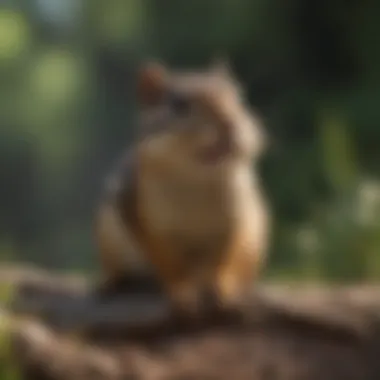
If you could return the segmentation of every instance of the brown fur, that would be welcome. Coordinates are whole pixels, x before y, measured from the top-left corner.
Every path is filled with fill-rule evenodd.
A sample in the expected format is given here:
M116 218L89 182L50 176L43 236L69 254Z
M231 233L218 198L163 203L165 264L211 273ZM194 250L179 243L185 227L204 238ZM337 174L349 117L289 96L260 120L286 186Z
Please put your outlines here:
M141 271L151 268L176 305L188 311L197 312L203 305L202 297L207 293L212 293L216 301L230 306L246 291L258 274L266 254L269 228L269 221L267 208L256 173L252 165L261 154L264 144L263 131L258 121L243 104L237 83L227 73L212 69L205 72L170 73L161 66L147 66L141 73L139 95L141 105L140 134L134 150L114 177L114 181L104 204L100 209L97 227L97 234L103 268L110 279L121 276L127 266L130 272ZM175 105L182 97L186 102L184 110ZM174 97L174 106L168 96ZM128 251L125 256L122 247Z

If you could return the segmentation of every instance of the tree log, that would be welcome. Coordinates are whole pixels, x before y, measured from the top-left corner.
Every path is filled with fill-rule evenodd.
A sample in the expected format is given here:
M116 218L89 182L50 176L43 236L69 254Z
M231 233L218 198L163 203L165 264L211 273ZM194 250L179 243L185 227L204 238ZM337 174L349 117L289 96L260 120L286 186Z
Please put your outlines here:
M189 327L178 323L171 314L166 299L157 295L126 295L104 303L92 299L88 286L65 286L65 281L57 276L48 286L42 281L29 280L21 283L12 306L13 320L13 353L26 378L74 380L95 379L120 379L164 380L168 379L309 380L380 380L380 287L327 288L288 288L278 285L260 285L242 308L239 318L227 321L213 321ZM27 316L27 320L17 320L14 315ZM38 316L33 320L28 320L30 316Z

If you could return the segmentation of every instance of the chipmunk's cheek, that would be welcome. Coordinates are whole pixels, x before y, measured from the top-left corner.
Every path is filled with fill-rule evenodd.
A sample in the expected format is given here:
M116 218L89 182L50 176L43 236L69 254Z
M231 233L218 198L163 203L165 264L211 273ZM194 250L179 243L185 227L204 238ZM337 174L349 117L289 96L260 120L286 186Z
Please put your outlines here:
M142 142L141 146L145 156L150 159L160 161L168 156L168 152L172 152L175 144L173 141L173 138L169 133L159 135L147 137L145 141Z
M218 141L218 135L216 129L217 128L207 128L202 134L200 139L199 146L201 150L206 150L210 149L216 145Z

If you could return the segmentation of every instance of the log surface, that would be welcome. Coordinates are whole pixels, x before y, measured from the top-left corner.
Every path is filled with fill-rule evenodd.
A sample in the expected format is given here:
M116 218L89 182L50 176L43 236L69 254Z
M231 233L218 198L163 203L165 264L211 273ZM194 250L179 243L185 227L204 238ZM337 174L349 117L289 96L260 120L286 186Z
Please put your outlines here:
M40 272L38 277L28 276L18 282L14 301L7 312L12 324L13 352L27 379L101 379L135 379L148 380L187 379L324 380L380 380L380 286L369 286L333 288L275 285L260 285L245 306L240 320L232 324L211 324L190 330L178 327L172 319L166 299L155 295L126 295L108 302L98 302L92 298L87 281L77 281Z

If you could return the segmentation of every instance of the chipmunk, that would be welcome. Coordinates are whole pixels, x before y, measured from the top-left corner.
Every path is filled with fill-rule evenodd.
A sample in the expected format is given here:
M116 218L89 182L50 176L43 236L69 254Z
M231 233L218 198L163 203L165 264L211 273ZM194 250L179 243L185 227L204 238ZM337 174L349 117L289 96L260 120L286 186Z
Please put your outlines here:
M258 118L246 105L239 84L226 64L214 63L202 71L176 71L156 62L149 62L140 69L137 81L137 97L139 105L137 138L108 182L106 194L97 212L95 230L102 268L107 280L105 289L126 289L151 277L149 289L159 286L169 297L175 308L194 314L211 304L228 307L236 304L250 287L263 265L268 247L270 218L267 204L254 166L265 150L266 135Z

